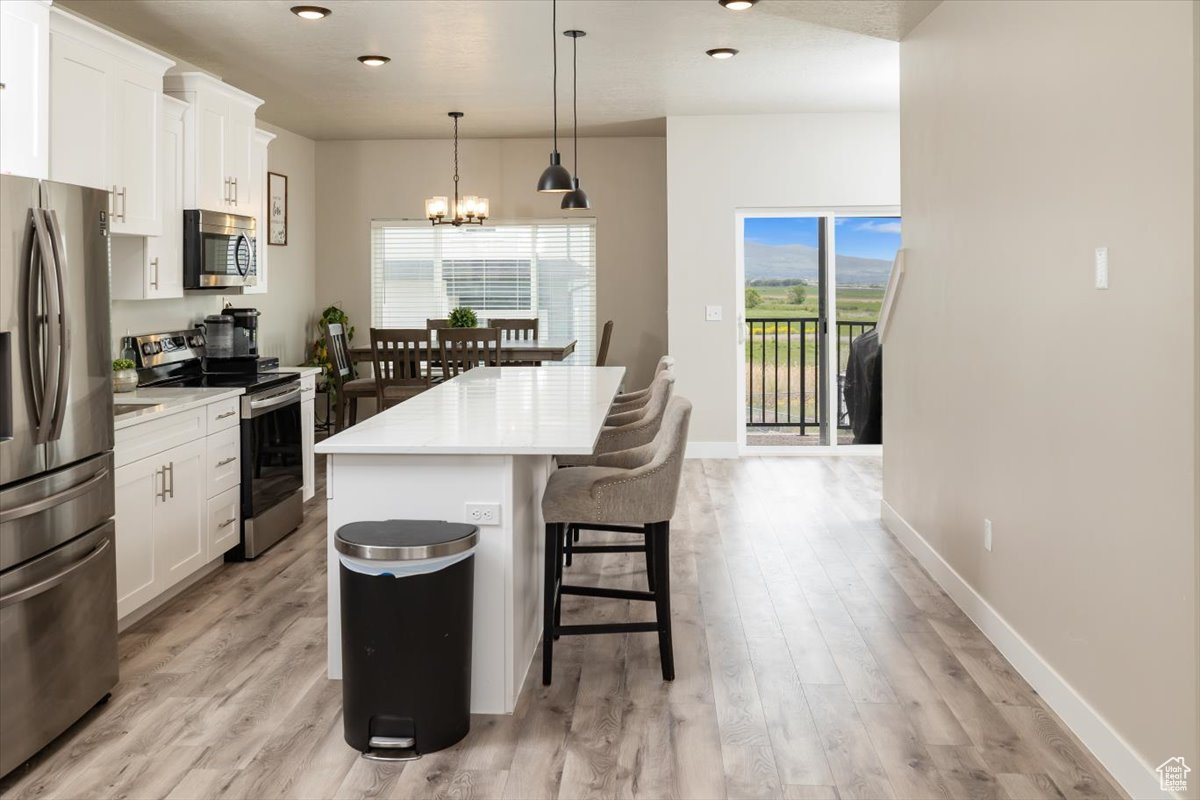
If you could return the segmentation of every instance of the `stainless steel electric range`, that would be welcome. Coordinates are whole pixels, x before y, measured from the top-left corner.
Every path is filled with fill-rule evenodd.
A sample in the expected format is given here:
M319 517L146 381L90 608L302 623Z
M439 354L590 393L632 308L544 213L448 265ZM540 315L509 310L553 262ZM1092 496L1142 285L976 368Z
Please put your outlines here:
M254 357L206 358L204 348L204 335L198 329L134 336L129 344L136 350L140 386L169 387L240 387L246 390L241 399L241 498L242 528L240 544L225 555L227 560L239 561L256 557L302 524L303 457L299 375L272 371L278 366L277 360Z

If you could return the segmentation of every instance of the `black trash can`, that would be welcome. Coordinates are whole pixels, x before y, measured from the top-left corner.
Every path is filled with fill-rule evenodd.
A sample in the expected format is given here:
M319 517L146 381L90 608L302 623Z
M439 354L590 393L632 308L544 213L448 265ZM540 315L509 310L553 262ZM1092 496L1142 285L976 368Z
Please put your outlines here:
M342 634L344 735L348 744L372 759L404 760L449 747L469 733L474 549L478 539L477 526L430 520L389 520L352 523L339 528L334 538L340 561Z

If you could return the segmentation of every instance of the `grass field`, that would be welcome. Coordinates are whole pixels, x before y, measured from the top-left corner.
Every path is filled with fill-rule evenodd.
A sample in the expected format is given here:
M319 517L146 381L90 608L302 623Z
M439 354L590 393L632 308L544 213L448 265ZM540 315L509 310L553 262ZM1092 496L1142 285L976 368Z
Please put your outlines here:
M791 286L748 286L758 292L763 300L758 306L746 309L747 319L816 317L818 312L817 287L805 285L806 297L802 304L796 305L788 302ZM877 320L885 289L880 287L839 286L836 318L840 321L868 321L873 322Z

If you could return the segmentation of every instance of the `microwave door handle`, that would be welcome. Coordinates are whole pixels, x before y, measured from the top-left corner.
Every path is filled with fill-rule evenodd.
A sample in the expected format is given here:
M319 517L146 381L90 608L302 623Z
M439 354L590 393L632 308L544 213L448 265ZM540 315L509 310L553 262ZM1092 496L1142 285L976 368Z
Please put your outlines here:
M246 278L250 270L252 253L249 238L244 234L238 234L234 250L235 267L242 278ZM247 259L244 268L240 257L243 241L246 247Z
M47 343L44 355L45 360L44 373L40 373L43 385L35 435L35 443L46 443L49 439L49 433L52 427L52 414L57 405L58 377L61 360L61 352L59 295L52 263L53 249L43 209L33 209L34 225L38 242L37 257L41 270L41 285L46 301L46 319ZM29 303L29 322L37 327L37 287L31 276ZM30 361L37 358L35 353Z
M43 211L49 223L59 302L59 310L60 360L59 364L56 407L52 420L52 426L49 436L49 440L56 440L60 438L67 407L70 382L71 333L66 294L66 271L69 267L65 243L56 211L51 209Z

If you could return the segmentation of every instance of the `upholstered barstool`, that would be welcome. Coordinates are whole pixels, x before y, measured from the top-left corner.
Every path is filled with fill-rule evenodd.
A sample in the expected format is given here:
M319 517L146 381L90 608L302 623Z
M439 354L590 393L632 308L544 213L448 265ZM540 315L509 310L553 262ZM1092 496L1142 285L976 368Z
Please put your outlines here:
M670 601L669 535L680 483L692 404L682 397L671 400L657 435L646 445L598 456L596 465L555 471L549 479L541 505L546 526L545 541L543 632L543 684L551 684L553 643L559 636L610 633L658 632L663 680L674 679ZM563 584L563 558L568 526L603 531L642 533L644 544L576 545L576 553L645 552L648 591ZM561 602L563 595L571 595L655 602L657 621L562 625Z
M657 434L673 390L675 380L672 373L664 371L657 376L651 386L646 405L627 415L618 415L616 423L611 423L612 417L607 420L598 437L592 454L580 456L555 456L559 467L591 465L597 455L638 447L651 441Z
M610 414L620 413L642 407L648 402L653 383L653 378L652 383L643 389L631 392L616 395L611 406ZM659 359L653 376L657 378L660 373L673 370L675 361L673 357L665 355Z

